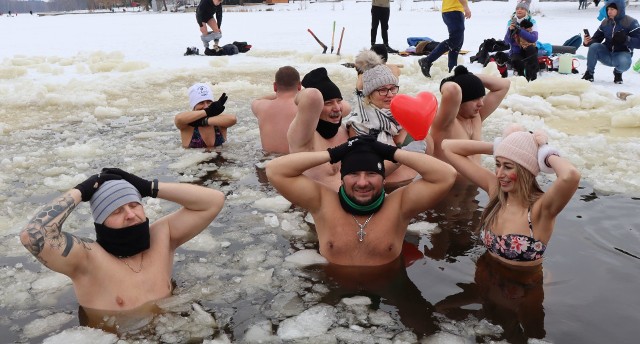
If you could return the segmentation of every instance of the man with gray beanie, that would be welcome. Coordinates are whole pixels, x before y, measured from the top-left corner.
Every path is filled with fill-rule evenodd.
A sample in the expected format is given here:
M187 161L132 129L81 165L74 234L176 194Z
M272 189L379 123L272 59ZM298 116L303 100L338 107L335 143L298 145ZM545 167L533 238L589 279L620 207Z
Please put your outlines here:
M371 136L365 135L352 138L340 145L322 151L294 153L274 159L266 165L267 178L281 195L293 203L309 211L314 221L319 243L319 253L333 264L353 266L379 266L392 262L400 256L407 228L411 219L435 205L449 190L455 181L456 171L449 165L426 154L401 150L394 146L381 143ZM385 179L384 160L398 162L418 172L420 176L407 185L399 188L385 196L384 186ZM340 163L340 187L336 190L305 176L303 171L328 163L335 166Z
M482 140L482 122L495 111L508 92L510 85L510 81L501 77L482 74L472 74L463 66L457 66L454 70L454 74L442 80L440 86L441 98L438 110L432 124L427 138L429 143L433 140L434 156L442 160L447 161L440 145L444 139L465 139ZM487 94L485 88L489 90Z
M340 89L329 77L327 71L323 66L311 71L304 76L301 83L304 88L296 96L295 103L299 109L289 128L287 134L290 153L301 152L324 151L328 148L344 143L348 138L347 131L341 119L350 112L351 108L347 102L343 100ZM339 166L333 166L328 163L315 167L305 172L306 175L337 190L340 184L339 171Z
M39 261L52 270L71 277L78 302L83 308L99 311L124 311L133 309L170 295L172 290L171 280L174 254L177 248L203 231L215 218L222 208L225 196L219 191L204 187L178 183L159 183L157 179L150 181L116 168L107 168L90 177L43 207L20 233L21 242ZM96 241L63 231L61 227L79 202L89 202L96 232ZM142 201L143 197L161 198L181 205L180 209L159 219L151 224L146 216Z

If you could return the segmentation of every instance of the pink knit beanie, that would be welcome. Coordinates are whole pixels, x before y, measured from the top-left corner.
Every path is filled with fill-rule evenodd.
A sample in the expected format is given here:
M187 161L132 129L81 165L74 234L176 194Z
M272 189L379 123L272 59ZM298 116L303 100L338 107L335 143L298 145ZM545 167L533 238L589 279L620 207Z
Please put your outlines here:
M536 177L540 171L538 160L538 152L539 146L546 143L547 137L545 133L540 131L532 133L527 131L522 131L521 127L513 126L504 131L505 132L502 140L497 146L493 155L509 159L520 165L529 171Z

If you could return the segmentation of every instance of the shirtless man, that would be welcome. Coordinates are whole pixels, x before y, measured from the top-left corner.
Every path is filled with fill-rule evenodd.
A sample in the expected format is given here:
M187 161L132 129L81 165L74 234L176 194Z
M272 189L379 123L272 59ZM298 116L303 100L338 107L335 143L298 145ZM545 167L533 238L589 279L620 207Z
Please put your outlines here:
M287 138L287 132L291 123L295 117L298 110L294 99L301 88L300 77L298 71L293 67L289 66L285 66L278 69L275 75L275 81L273 85L274 94L268 95L253 101L251 105L252 112L256 117L258 121L262 146L263 150L268 153L289 154L289 144Z
M347 141L348 133L342 122L342 117L348 114L351 109L343 99L339 88L329 79L326 69L322 67L307 73L302 81L303 90L298 93L295 101L299 109L289 128L287 135L290 153L302 152L325 151ZM307 176L328 186L336 192L340 185L339 164L332 165L327 163L316 166L310 166L309 170L305 172Z
M442 160L447 161L440 145L444 139L465 139L482 140L482 123L488 116L494 112L506 95L510 86L510 81L500 77L480 74L476 75L471 73L463 66L457 66L453 75L442 80L440 90L442 95L438 110L430 129L429 142L433 139L434 151L434 156ZM489 90L489 94L485 94L485 88ZM480 157L474 157L479 161Z
M20 241L38 260L51 270L64 274L71 278L78 302L82 307L106 311L120 311L131 310L152 301L170 296L172 289L171 279L174 255L177 248L197 235L209 225L221 210L224 202L224 195L219 191L204 187L179 183L158 183L157 179L150 181L118 169L103 169L101 173L92 176L43 207L20 233ZM62 231L62 225L80 201L90 201L96 232L96 241ZM180 209L150 224L141 202L141 197L156 197L180 204Z
M176 127L180 130L182 147L185 148L211 148L220 146L227 140L227 129L236 124L237 120L236 116L231 114L223 114L225 107L224 105L228 98L224 92L217 101L213 102L213 94L209 86L203 83L197 83L189 88L190 111L181 112L175 116L174 121Z
M294 153L274 159L266 165L268 179L281 195L293 203L308 210L313 217L318 237L320 254L332 264L356 266L379 266L390 262L399 257L408 224L412 218L435 205L448 191L455 181L456 171L449 165L426 154L407 151L377 141L372 136L357 136L339 146L323 151ZM396 161L417 171L421 176L405 186L398 188L385 197L384 188L384 160ZM333 189L306 176L302 173L315 166L340 163L341 185L338 192Z

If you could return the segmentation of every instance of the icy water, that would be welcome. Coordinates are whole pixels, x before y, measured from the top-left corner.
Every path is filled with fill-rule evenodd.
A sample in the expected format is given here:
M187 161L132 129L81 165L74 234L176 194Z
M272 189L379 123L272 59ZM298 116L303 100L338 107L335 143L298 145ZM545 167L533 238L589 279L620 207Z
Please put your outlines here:
M471 188L456 189L435 209L417 217L407 236L403 259L377 270L319 266L300 267L287 259L300 250L317 248L312 225L305 221L305 212L282 201L264 178L264 156L259 147L257 124L250 111L250 100L268 92L276 66L255 66L250 56L238 65L227 65L224 59L217 60L217 69L150 72L117 54L96 54L69 59L19 60L30 73L88 66L121 66L122 74L106 74L99 83L94 75L36 83L29 80L29 75L15 77L15 86L3 88L0 166L0 253L0 337L2 342L69 342L56 333L80 325L80 314L69 279L44 268L19 244L18 233L39 206L106 166L120 167L146 177L158 176L162 181L192 182L221 190L227 195L224 210L204 232L178 250L174 272L175 296L158 303L158 316L123 321L121 339L171 343L199 342L224 335L233 342L250 342L260 338L267 342L294 341L296 332L317 337L299 342L379 342L423 340L481 342L497 340L523 344L530 337L556 343L633 343L640 337L640 298L636 297L640 278L640 189L637 185L637 142L627 137L594 135L568 136L555 127L545 126L582 171L585 181L558 219L542 270L527 274L506 272L487 262L474 234L486 195ZM172 116L187 107L186 90L193 82L218 79L213 92L228 92L227 112L238 114L239 123L229 131L229 142L217 153L181 149ZM487 122L486 137L493 137L509 121L546 126L533 116L517 115L505 105ZM93 237L88 206L81 204L65 224L65 230L81 236ZM330 74L345 91L356 81L353 70L331 65ZM152 221L175 208L164 201L148 200L145 208ZM303 73L311 69L307 56L291 54L290 58ZM87 330L75 333L76 343L94 341L98 334ZM414 93L419 89L407 78L405 92ZM541 181L547 187L550 181L542 176ZM575 132L590 132L588 127Z

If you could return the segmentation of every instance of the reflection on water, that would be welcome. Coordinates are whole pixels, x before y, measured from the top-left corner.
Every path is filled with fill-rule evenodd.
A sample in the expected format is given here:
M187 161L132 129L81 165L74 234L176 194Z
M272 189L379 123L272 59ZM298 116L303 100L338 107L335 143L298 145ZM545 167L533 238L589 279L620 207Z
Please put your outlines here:
M438 330L433 313L433 306L422 295L420 291L407 275L406 266L412 261L416 260L415 254L417 250L413 245L405 242L403 246L403 254L396 260L383 266L373 267L360 267L342 266L330 263L322 268L323 278L328 284L330 290L320 301L332 305L336 305L344 298L356 296L365 296L372 300L371 309L383 309L390 312L398 317L402 324L421 336L433 335Z
M543 302L544 298L542 265L528 270L515 270L502 264L488 253L484 253L477 261L474 283L457 283L462 292L448 296L434 305L437 311L454 320L463 320L472 315L477 319L486 319L496 325L500 325L504 331L501 338L495 339L506 339L511 343L526 343L529 338L537 338L541 339L545 337ZM466 307L473 304L481 305L479 309Z

